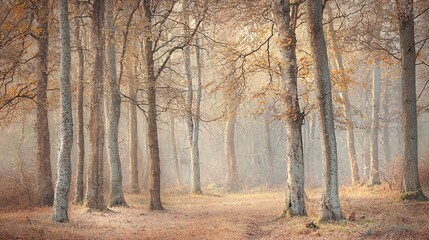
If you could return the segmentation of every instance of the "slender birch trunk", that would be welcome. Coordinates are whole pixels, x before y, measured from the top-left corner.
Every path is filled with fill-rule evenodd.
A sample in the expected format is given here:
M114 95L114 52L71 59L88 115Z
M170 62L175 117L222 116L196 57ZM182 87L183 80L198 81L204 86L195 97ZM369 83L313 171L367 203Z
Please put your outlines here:
M73 131L72 108L72 103L70 81L71 58L70 41L70 29L68 17L68 0L60 0L59 3L60 18L61 50L60 86L61 120L61 146L58 161L58 177L56 182L54 199L52 220L55 222L68 222L68 197L70 188L71 176L71 151L73 143Z
M195 104L196 104L195 111L195 115L194 117L193 108L194 97L193 80L191 66L191 50L188 43L184 48L185 69L187 82L187 91L186 114L186 121L188 129L189 152L191 163L191 193L196 194L202 194L201 188L200 177L199 151L198 147L199 133L199 117L200 113L201 91L201 56L198 44L196 48L197 74L197 94ZM190 36L189 27L189 0L184 0L183 2L184 22L187 23L183 26L185 38L189 41Z

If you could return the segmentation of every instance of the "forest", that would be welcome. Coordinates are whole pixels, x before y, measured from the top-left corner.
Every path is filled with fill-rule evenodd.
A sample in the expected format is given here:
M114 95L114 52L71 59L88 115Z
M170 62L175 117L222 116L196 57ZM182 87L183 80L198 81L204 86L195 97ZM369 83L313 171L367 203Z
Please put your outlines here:
M429 239L429 105L429 0L57 0L0 0L0 239Z

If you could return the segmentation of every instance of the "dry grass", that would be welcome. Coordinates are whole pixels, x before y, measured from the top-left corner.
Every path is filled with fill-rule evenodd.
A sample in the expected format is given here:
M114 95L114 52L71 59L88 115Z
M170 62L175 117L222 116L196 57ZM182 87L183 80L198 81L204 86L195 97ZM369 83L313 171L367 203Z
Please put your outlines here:
M218 192L200 196L192 196L179 192L169 191L164 194L163 200L168 211L156 212L147 211L148 200L146 195L128 195L127 199L132 208L115 208L112 212L102 213L89 213L78 206L71 206L70 213L71 222L66 224L53 224L50 219L51 215L51 208L36 208L12 212L0 212L0 239L188 239L349 239L429 239L429 202L403 202L397 201L399 193L390 191L387 186L376 187L342 188L340 192L344 215L348 218L353 212L357 220L353 221L344 220L335 224L318 224L317 219L320 190L307 190L307 217L288 218L272 221L283 210L283 192L249 192L220 196ZM306 226L311 221L315 222L318 228L310 228Z

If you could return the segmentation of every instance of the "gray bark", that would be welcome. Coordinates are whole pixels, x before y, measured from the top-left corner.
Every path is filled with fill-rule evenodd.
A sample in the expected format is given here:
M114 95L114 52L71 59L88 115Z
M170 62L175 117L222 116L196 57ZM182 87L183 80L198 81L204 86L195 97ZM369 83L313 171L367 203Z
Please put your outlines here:
M128 206L124 197L122 185L122 173L118 142L118 128L120 116L121 103L121 99L119 85L117 81L116 68L115 46L114 37L115 30L114 26L113 11L114 5L112 0L107 0L106 9L106 18L108 35L107 40L107 82L105 85L105 94L106 98L105 103L106 132L107 148L107 153L110 166L110 187L109 206Z
M370 150L370 170L369 185L376 185L381 184L379 173L378 145L379 133L378 129L379 127L379 119L380 97L380 82L381 74L380 59L375 59L375 65L372 86L372 118L371 127Z
M76 27L74 33L78 56L78 72L77 107L77 150L78 154L76 174L76 181L75 185L76 187L74 204L83 204L84 190L83 186L84 170L85 147L84 145L84 131L83 108L84 81L84 53L80 33L81 29L80 18L76 18ZM76 0L75 2L77 14L80 14L80 4L79 0Z
M71 151L73 143L73 131L72 108L72 103L70 81L71 58L70 45L70 28L68 18L68 0L59 0L60 22L61 50L60 88L61 118L61 146L58 161L58 170L53 207L53 213L52 220L55 222L68 222L68 197L70 188L71 176Z
M103 109L104 101L104 93L103 89L104 75L104 64L105 54L104 45L105 41L104 30L104 16L105 4L104 0L94 0L92 14L92 31L91 35L94 52L94 67L91 82L92 83L91 90L90 116L89 127L89 138L90 148L86 197L85 206L92 210L105 210L106 208L104 200L103 177L103 163L104 141L104 124L103 117L104 113Z
M320 221L335 221L343 218L341 208L338 191L338 164L336 142L334 122L332 102L331 87L329 65L325 40L322 22L323 17L322 0L306 0L308 19L308 34L310 39L310 43L312 51L313 64L315 71L316 92L319 118L319 124L321 133L324 170L323 174L324 180L323 192L321 201L320 216Z
M343 113L346 124L347 143L348 151L348 156L350 165L352 184L358 184L360 181L355 144L355 139L353 123L353 118L351 106L349 99L349 94L348 83L343 83L339 94L342 101L343 109ZM342 55L339 47L337 43L336 31L335 33L333 21L331 21L328 26L328 31L331 38L332 44L332 49L334 53L335 59L336 67L341 73L343 79L347 79L345 68L343 62ZM328 3L326 7L329 19L332 19L332 12Z
M390 139L390 135L389 133L390 129L389 108L389 98L390 94L389 92L388 81L386 80L385 82L383 106L384 118L383 142L384 146L384 153L385 157L384 166L385 171L387 172L388 167L392 166L391 165L391 158Z
M403 124L404 146L404 157L401 190L403 194L403 198L408 199L425 200L427 199L422 190L419 179L418 164L418 144L417 121L416 90L416 55L414 33L414 25L413 2L412 0L396 0L399 19L400 42L401 48L402 84L402 102Z
M49 34L48 36L49 15L48 0L43 0L38 5L38 9L36 17L40 27L40 32L37 39L38 51L37 90L36 95L37 107L36 118L37 148L36 171L37 179L36 177L36 182L39 204L47 206L52 206L53 203L54 193L52 182L52 178L50 156L50 142L48 121L47 100L48 72L48 58Z
M195 194L200 194L202 193L201 189L200 170L199 145L200 118L201 112L202 85L202 74L203 62L200 49L200 42L197 36L196 43L196 47L195 52L196 50L197 76L197 89L195 103L195 116L193 122L193 127L192 148L191 146L192 154L191 160L192 168L192 187L191 192Z
M281 66L282 90L284 91L283 100L285 105L286 117L285 121L286 127L286 137L287 181L284 213L288 215L306 215L304 196L304 180L305 182L302 134L302 125L304 117L299 105L297 77L298 67L297 69L296 48L295 23L297 19L298 6L291 6L289 0L275 0L273 6L273 11L280 38L281 59L282 61Z
M137 113L137 106L132 102L130 102L128 108L129 106L129 143L130 165L130 193L136 194L140 193L139 181L138 176L138 156L137 152L138 142L138 136ZM137 99L137 94L136 90L137 86L135 78L129 80L128 85L128 96L133 100ZM137 60L134 67L134 76L137 76Z
M193 112L193 103L194 99L193 90L193 82L191 66L191 53L189 43L184 48L184 54L185 68L187 83L186 121L188 129L189 151L191 163L191 193L196 194L201 194L200 172L198 143L199 137L199 120L201 96L201 58L198 43L196 49L197 71L197 82L198 80L197 90L195 118ZM184 0L183 2L184 22L187 23L183 26L185 39L186 38L188 42L190 37L189 26L189 0Z
M267 172L266 174L267 178L267 182L269 186L273 186L274 184L274 160L271 137L271 126L269 118L267 117L264 122L264 129L265 135L264 133L265 141L266 154L267 168Z
M175 125L174 118L174 117L171 113L170 120L170 127L171 125L170 134L170 139L172 148L172 152L174 160L175 169L176 175L176 183L177 187L181 187L183 185L180 170L180 165L178 153L176 135Z

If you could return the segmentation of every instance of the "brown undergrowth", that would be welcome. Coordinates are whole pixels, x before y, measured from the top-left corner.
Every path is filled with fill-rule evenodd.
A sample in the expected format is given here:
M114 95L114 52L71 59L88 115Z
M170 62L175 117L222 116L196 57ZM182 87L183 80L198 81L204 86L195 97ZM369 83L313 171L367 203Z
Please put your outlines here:
M317 220L321 191L317 189L308 189L306 203L308 217L283 218L271 221L283 211L284 195L281 191L269 192L244 192L227 195L212 194L209 189L205 189L206 195L191 195L171 190L164 192L163 201L167 210L162 212L151 212L147 210L148 202L147 194L126 196L131 208L115 208L108 212L87 212L83 207L70 205L70 223L54 225L51 221L51 208L35 208L17 211L0 212L0 239L190 239L353 239L427 239L429 230L429 202L406 202L398 201L399 192L390 190L388 185L372 187L343 187L340 192L343 212L346 219L334 224L320 224Z

